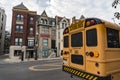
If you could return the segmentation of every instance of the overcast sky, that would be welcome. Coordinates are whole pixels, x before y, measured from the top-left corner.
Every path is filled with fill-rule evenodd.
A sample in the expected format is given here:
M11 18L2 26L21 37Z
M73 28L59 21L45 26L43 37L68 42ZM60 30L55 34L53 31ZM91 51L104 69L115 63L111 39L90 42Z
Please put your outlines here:
M114 12L117 11L113 8L112 7L112 2L115 0L0 0L0 7L3 7L5 10L6 16L7 14L6 30L9 30L10 32L11 28L12 12L12 8L17 5L21 3L22 1L24 5L31 11L37 11L37 15L38 14L40 15L43 11L44 10L45 10L48 16L51 17L55 17L56 15L64 17L64 16L71 19L74 16L76 16L76 18L80 18L81 15L84 15L86 17L96 17L107 20L108 21L109 21L113 22L112 18L114 17Z

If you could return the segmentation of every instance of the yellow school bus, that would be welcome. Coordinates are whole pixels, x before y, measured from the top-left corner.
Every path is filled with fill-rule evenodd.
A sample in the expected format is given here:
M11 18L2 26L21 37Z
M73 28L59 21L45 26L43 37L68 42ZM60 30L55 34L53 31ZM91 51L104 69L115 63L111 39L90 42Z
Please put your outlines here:
M75 75L86 80L120 80L120 26L119 26L116 24L106 21L96 18L87 18L75 22L70 25L69 27L64 30L63 35L63 49L61 52L61 53L63 57L63 71L70 73L71 75Z

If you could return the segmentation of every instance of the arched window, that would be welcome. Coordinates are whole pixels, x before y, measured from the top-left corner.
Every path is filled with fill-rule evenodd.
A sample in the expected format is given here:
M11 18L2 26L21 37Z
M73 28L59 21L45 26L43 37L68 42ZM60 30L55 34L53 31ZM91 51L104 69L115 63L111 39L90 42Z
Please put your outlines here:
M63 20L64 23L66 23L66 20Z
M21 14L21 20L25 19L24 18L23 14L22 16Z
M16 20L18 20L23 21L24 17L23 15L18 14Z
M42 23L40 24L44 24L44 20L42 18L40 22Z
M33 34L33 27L30 27L29 32L31 34Z
M32 17L30 17L30 23L33 23L34 18Z
M47 20L45 20L44 24L47 24Z
M62 27L63 29L67 27L67 22L68 21L64 20L62 22Z
M20 15L18 13L17 18L17 20L20 20Z

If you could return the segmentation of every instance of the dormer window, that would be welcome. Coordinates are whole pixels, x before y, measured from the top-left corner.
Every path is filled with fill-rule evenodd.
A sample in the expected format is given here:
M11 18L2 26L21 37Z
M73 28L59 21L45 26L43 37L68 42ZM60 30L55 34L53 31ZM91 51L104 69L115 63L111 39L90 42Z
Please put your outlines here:
M63 29L67 27L67 22L68 21L64 20L62 22L62 27Z
M40 22L42 23L40 24L44 24L44 20L42 18Z
M65 22L67 21L63 20L64 23L67 23Z
M53 26L55 26L55 22L53 20L52 25Z
M46 21L45 19L44 24L47 24L47 20Z

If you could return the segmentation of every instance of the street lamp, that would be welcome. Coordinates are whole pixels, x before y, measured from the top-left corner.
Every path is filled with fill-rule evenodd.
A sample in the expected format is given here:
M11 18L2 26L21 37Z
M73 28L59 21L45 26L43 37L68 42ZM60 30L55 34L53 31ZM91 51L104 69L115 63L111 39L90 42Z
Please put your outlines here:
M38 44L38 33L36 33L35 44L35 60L39 59L38 58L38 54L37 50L39 42Z
M24 61L24 52L22 44L21 47L21 61Z

